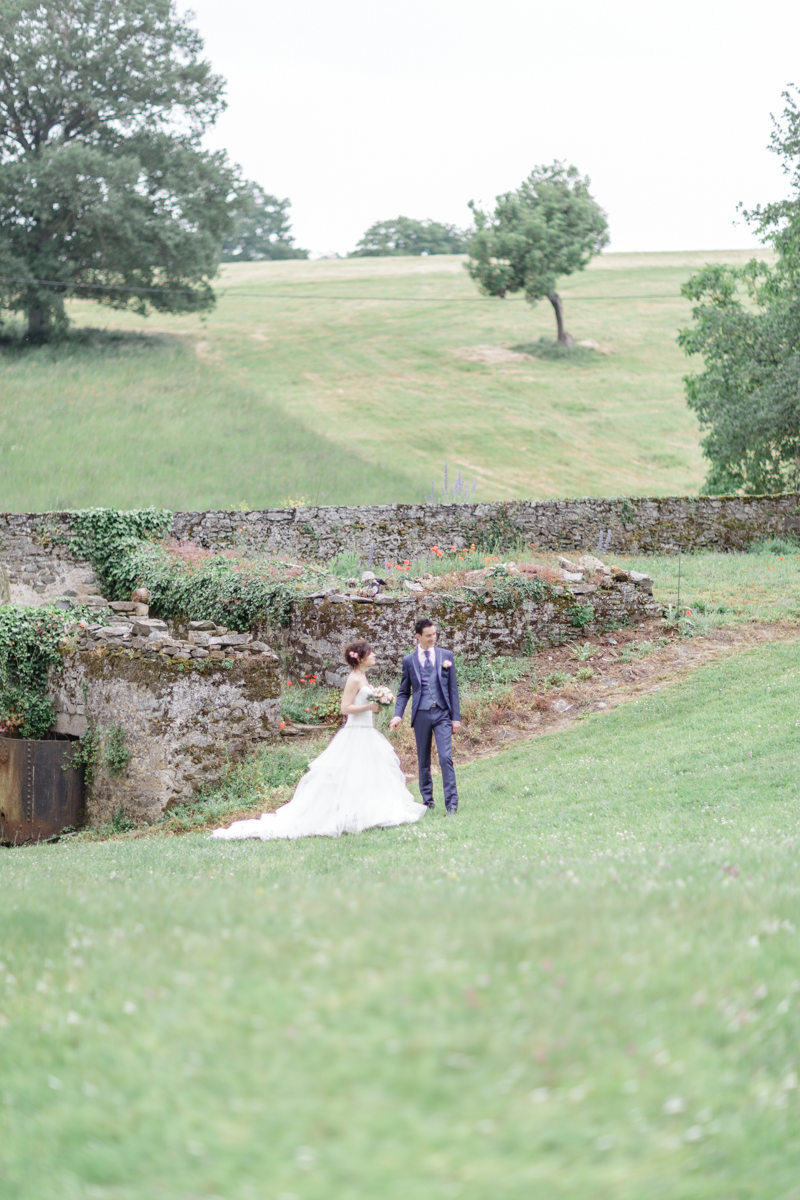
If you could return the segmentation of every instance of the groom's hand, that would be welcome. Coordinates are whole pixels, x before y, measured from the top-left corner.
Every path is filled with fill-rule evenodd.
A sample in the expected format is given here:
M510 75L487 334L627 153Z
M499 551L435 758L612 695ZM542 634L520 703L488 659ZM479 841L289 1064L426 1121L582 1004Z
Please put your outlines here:
M394 731L400 726L402 722L402 718L398 716L394 716L391 720L389 726L390 731Z
M461 721L452 721L452 730L455 732L461 729Z

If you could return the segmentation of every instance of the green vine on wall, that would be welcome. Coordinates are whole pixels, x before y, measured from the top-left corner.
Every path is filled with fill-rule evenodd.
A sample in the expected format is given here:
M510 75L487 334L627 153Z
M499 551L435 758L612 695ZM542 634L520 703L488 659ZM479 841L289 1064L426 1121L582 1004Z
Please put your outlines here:
M149 508L122 512L114 509L98 508L77 511L70 516L74 533L68 544L74 556L88 559L103 584L108 599L128 599L133 590L141 586L148 588L152 613L166 619L211 620L238 631L248 630L259 620L275 626L287 626L298 589L290 582L270 578L257 562L243 563L228 555L198 552L196 562L174 551L166 542L171 529L172 513L163 509Z
M276 580L269 575L265 566L257 562L240 562L221 554L201 559L195 564L188 564L167 547L152 543L141 543L130 559L130 569L135 581L132 586L144 585L149 589L151 610L160 616L193 620L212 620L234 630L247 631L258 621L273 626L288 626L293 604L301 593L292 581Z
M97 508L78 510L70 514L73 535L68 544L72 555L88 560L114 599L126 599L137 584L131 561L143 542L149 542L169 536L173 514L167 509L148 508L124 511L108 508Z
M55 710L47 694L47 680L49 667L62 665L58 647L73 618L56 609L3 605L0 609L0 735L40 739L51 729L55 719Z

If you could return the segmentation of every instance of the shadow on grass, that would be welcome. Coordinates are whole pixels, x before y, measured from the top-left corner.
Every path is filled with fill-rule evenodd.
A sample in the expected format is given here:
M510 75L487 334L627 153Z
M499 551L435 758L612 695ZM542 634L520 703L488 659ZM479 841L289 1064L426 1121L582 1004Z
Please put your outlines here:
M600 362L604 356L598 351L590 347L578 345L570 346L548 338L542 337L535 341L517 344L511 347L514 352L532 355L542 360L555 361L566 360L575 364L586 365L593 362Z
M183 344L183 334L150 333L142 331L105 329L94 327L80 327L54 330L46 340L30 338L22 324L0 324L0 357L19 359L35 357L47 364L80 357L91 358L118 358L180 348Z

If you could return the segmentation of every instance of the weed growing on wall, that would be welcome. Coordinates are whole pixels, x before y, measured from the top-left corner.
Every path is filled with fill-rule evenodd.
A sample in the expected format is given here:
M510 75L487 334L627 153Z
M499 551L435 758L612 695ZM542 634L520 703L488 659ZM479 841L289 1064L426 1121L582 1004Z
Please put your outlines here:
M125 730L118 724L109 726L103 741L102 762L113 776L120 776L125 773L131 754L125 743Z
M497 565L486 580L491 585L493 605L499 609L510 609L520 607L526 600L538 603L552 592L551 586L541 577L528 577L520 575L512 575L505 567Z
M105 766L112 776L122 776L125 772L132 753L125 744L125 731L120 725L114 724L107 727L103 734L92 721L88 720L86 731L79 741L72 746L69 761L65 766L77 768L83 767L86 786L90 787L100 767ZM85 681L83 685L84 703L88 710L88 686Z
M68 766L76 769L84 768L84 780L87 787L92 785L100 759L101 749L101 741L99 733L93 724L88 723L86 731L77 743L73 744L68 760L62 768L66 770Z
M341 690L337 688L331 689L314 683L309 686L295 685L284 689L281 700L281 715L283 719L300 724L312 724L335 723L341 720Z
M589 625L594 620L594 610L593 606L576 603L569 609L572 625L581 629Z

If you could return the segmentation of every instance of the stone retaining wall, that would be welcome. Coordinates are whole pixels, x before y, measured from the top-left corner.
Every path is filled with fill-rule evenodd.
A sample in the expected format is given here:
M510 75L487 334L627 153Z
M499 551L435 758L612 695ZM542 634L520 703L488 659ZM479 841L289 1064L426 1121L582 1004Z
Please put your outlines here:
M81 737L86 731L88 718L102 737L114 724L122 727L131 756L125 773L116 777L103 767L87 793L87 821L94 825L110 819L120 809L132 820L153 822L167 807L190 799L202 784L218 779L230 763L238 761L262 743L278 737L281 681L278 662L274 655L227 661L227 665L207 660L198 666L178 660L152 659L109 649L64 652L62 671L52 673L50 690L57 712L56 731Z
M382 597L370 604L339 596L296 603L288 629L282 632L287 656L297 674L320 673L330 686L342 686L347 672L341 653L347 642L363 639L373 644L379 662L375 677L393 678L414 643L414 625L419 616L431 617L439 627L438 643L472 661L482 656L530 654L540 643L558 644L622 624L635 624L660 614L663 608L653 600L648 583L610 583L573 585L541 602L526 601L517 608L496 608L488 598L456 599L436 592L399 599ZM588 605L593 611L592 619L586 624L575 624L576 613L583 616ZM270 631L274 643L278 631Z

